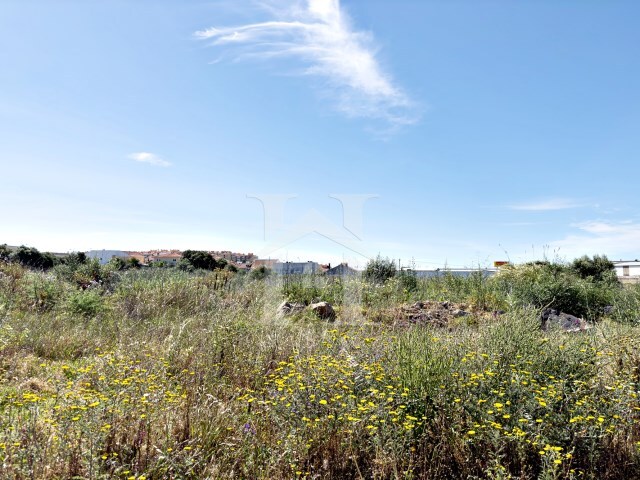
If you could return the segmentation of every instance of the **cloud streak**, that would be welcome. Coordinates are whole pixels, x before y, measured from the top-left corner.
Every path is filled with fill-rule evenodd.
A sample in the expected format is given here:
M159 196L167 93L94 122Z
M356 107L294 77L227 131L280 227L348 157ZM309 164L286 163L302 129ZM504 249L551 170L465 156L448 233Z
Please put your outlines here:
M155 154L148 152L136 152L128 155L128 158L138 162L145 163L155 166L162 167L168 167L172 165L171 163L161 158Z
M528 211L549 211L570 209L583 207L584 204L571 199L561 198L557 198L555 199L551 199L527 203L510 205L509 208L513 210Z
M637 258L639 254L638 249L640 242L640 223L631 221L623 222L594 221L572 225L581 232L571 234L560 240L551 242L552 247L559 248L566 254L577 256L585 254L591 255L596 254L607 254L610 259L627 258Z
M337 0L295 0L284 7L275 0L269 0L260 4L272 15L272 20L231 27L211 28L194 33L197 38L211 41L212 45L222 49L238 60L273 60L285 58L298 60L303 66L299 74L324 79L328 84L328 89L338 110L347 116L382 120L396 127L412 124L418 121L419 117L413 103L382 68L376 58L376 50L371 33L354 30L350 19Z

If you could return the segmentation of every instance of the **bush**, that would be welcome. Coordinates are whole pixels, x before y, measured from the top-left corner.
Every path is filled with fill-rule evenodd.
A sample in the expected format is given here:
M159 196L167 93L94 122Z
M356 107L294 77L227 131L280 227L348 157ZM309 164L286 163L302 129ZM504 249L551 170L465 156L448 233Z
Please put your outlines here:
M618 286L581 278L571 268L560 264L537 263L505 268L493 279L494 287L502 291L515 306L526 307L533 306L540 309L546 307L554 308L563 312L593 320L598 318L604 310L604 306L611 305L614 300Z
M10 260L12 251L8 248L7 244L3 244L1 245L0 246L0 261L8 262Z
M342 304L344 300L344 284L342 278L331 278L315 275L286 275L283 279L282 292L283 296L287 301L299 303L303 303L307 305L319 301L326 301L334 305Z
M20 246L16 251L11 254L11 260L15 261L26 267L42 270L48 270L58 263L57 259L52 254L48 252L41 253L40 251L32 247Z
M396 275L396 267L394 262L387 258L383 258L379 255L374 259L370 260L364 270L363 275L364 279L370 282L379 284L383 283Z
M137 269L141 268L141 263L139 259L134 257L130 257L126 262L126 267L127 269L131 268L133 269Z
M86 317L94 317L104 309L103 298L97 290L87 290L85 291L78 291L69 296L66 303L67 308L70 313L80 315Z
M398 274L399 284L403 291L410 292L414 292L418 289L418 284L417 277L415 271L410 269L408 270L403 270Z
M615 296L614 300L611 304L613 308L611 314L612 318L621 323L640 325L640 284L636 284L621 288Z
M205 251L185 250L182 255L182 259L187 261L196 269L212 270L216 269L218 265L216 261L211 254Z
M586 255L576 259L571 263L571 269L579 276L584 279L591 279L597 281L614 283L618 283L614 264L605 256L594 255L594 257L590 258Z
M118 271L125 270L127 266L125 260L119 257L113 257L108 263L109 267L113 269Z
M267 266L262 265L250 271L250 278L259 280L267 278L271 273L271 270L266 267Z
M106 265L102 266L97 259L90 259L74 268L70 265L59 265L55 267L54 272L57 277L72 283L78 288L83 289L99 287L103 287L107 289L112 289L118 278L118 265L110 262Z
M182 258L177 262L176 267L179 270L189 272L194 272L195 268L194 267L190 261L184 258Z
M61 264L69 266L73 268L77 268L78 266L86 263L88 259L84 252L72 252L61 260Z
M41 313L52 310L60 301L63 297L65 288L65 284L46 277L40 273L31 272L21 279L21 292L18 293L19 297L19 303L28 310L35 312Z

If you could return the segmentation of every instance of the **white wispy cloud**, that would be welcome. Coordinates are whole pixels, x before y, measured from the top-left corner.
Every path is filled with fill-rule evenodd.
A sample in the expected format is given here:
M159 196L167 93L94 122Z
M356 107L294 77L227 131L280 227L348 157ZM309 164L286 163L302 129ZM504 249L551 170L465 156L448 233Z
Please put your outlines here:
M395 127L416 123L419 117L414 104L383 69L376 58L376 49L371 33L355 30L351 21L338 0L294 0L285 3L277 0L268 0L258 3L272 16L269 21L229 27L214 27L194 33L197 38L210 40L214 46L222 48L235 59L254 60L272 60L285 57L296 59L304 65L300 74L322 78L329 83L329 89L338 110L350 117L360 117L383 120Z
M585 204L572 199L562 198L556 198L554 199L550 199L510 205L509 208L513 210L532 211L548 211L570 209L577 208L585 206Z
M161 158L155 154L148 152L136 152L128 155L128 159L129 158L138 162L151 164L152 165L162 167L168 167L172 165L171 163Z
M563 253L572 256L600 254L606 254L612 259L627 258L640 258L640 223L629 221L614 222L597 220L571 225L580 232L571 233L562 239L551 242L550 246L560 249Z

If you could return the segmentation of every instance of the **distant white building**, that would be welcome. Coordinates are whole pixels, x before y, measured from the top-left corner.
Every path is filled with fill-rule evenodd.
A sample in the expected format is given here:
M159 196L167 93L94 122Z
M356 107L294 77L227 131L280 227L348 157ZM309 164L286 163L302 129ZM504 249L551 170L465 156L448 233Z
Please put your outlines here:
M613 262L617 276L621 279L636 279L640 278L640 262L637 258L636 260L624 261L613 261Z
M298 274L315 274L320 272L320 267L318 263L310 261L306 262L280 262L274 263L273 268L273 272L277 274L285 275Z
M104 265L114 258L121 258L122 260L126 260L129 258L129 254L127 252L116 250L93 250L86 252L87 259L97 259L101 265Z
M489 277L495 275L499 269L496 268L472 269L450 268L452 269L444 268L446 269L426 270L415 270L413 271L418 278L427 278L442 277L448 275L459 277L468 277L480 271L484 277Z

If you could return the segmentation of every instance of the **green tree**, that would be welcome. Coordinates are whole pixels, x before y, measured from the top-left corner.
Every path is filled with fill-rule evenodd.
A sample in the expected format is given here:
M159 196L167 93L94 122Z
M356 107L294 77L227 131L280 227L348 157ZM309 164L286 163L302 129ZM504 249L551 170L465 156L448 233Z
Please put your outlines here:
M7 244L2 244L4 245L0 245L0 261L8 262L10 260L12 252L11 251L8 247Z
M26 267L37 269L46 270L51 268L59 262L51 253L47 252L43 253L32 247L27 247L23 245L18 248L11 256L11 260L15 261Z
M141 267L141 263L139 259L134 257L130 257L126 262L126 268L138 269Z
M571 265L571 269L579 276L584 279L588 279L590 278L596 281L605 281L609 282L613 281L617 281L614 264L604 255L595 255L591 258L586 255L574 260Z
M127 266L126 261L119 257L113 257L108 263L108 264L112 269L120 271L125 270Z
M182 255L182 259L187 261L196 269L212 270L216 269L218 265L216 261L211 254L205 251L189 250L185 250Z
M394 262L388 258L382 258L379 254L375 259L371 259L366 266L363 275L364 279L373 283L383 283L387 280L394 277L397 272L396 267Z
M193 272L195 269L193 265L192 265L190 261L184 258L182 258L177 262L176 267L177 269L182 271Z
M251 278L260 280L265 278L269 276L271 274L271 270L262 264L261 266L251 270L250 275Z
M225 268L228 264L227 260L223 258L219 258L221 259L216 260L216 268L219 269L225 269Z
M81 265L85 264L87 261L87 255L83 252L73 252L68 255L62 259L61 263L64 265L67 265L74 269Z

